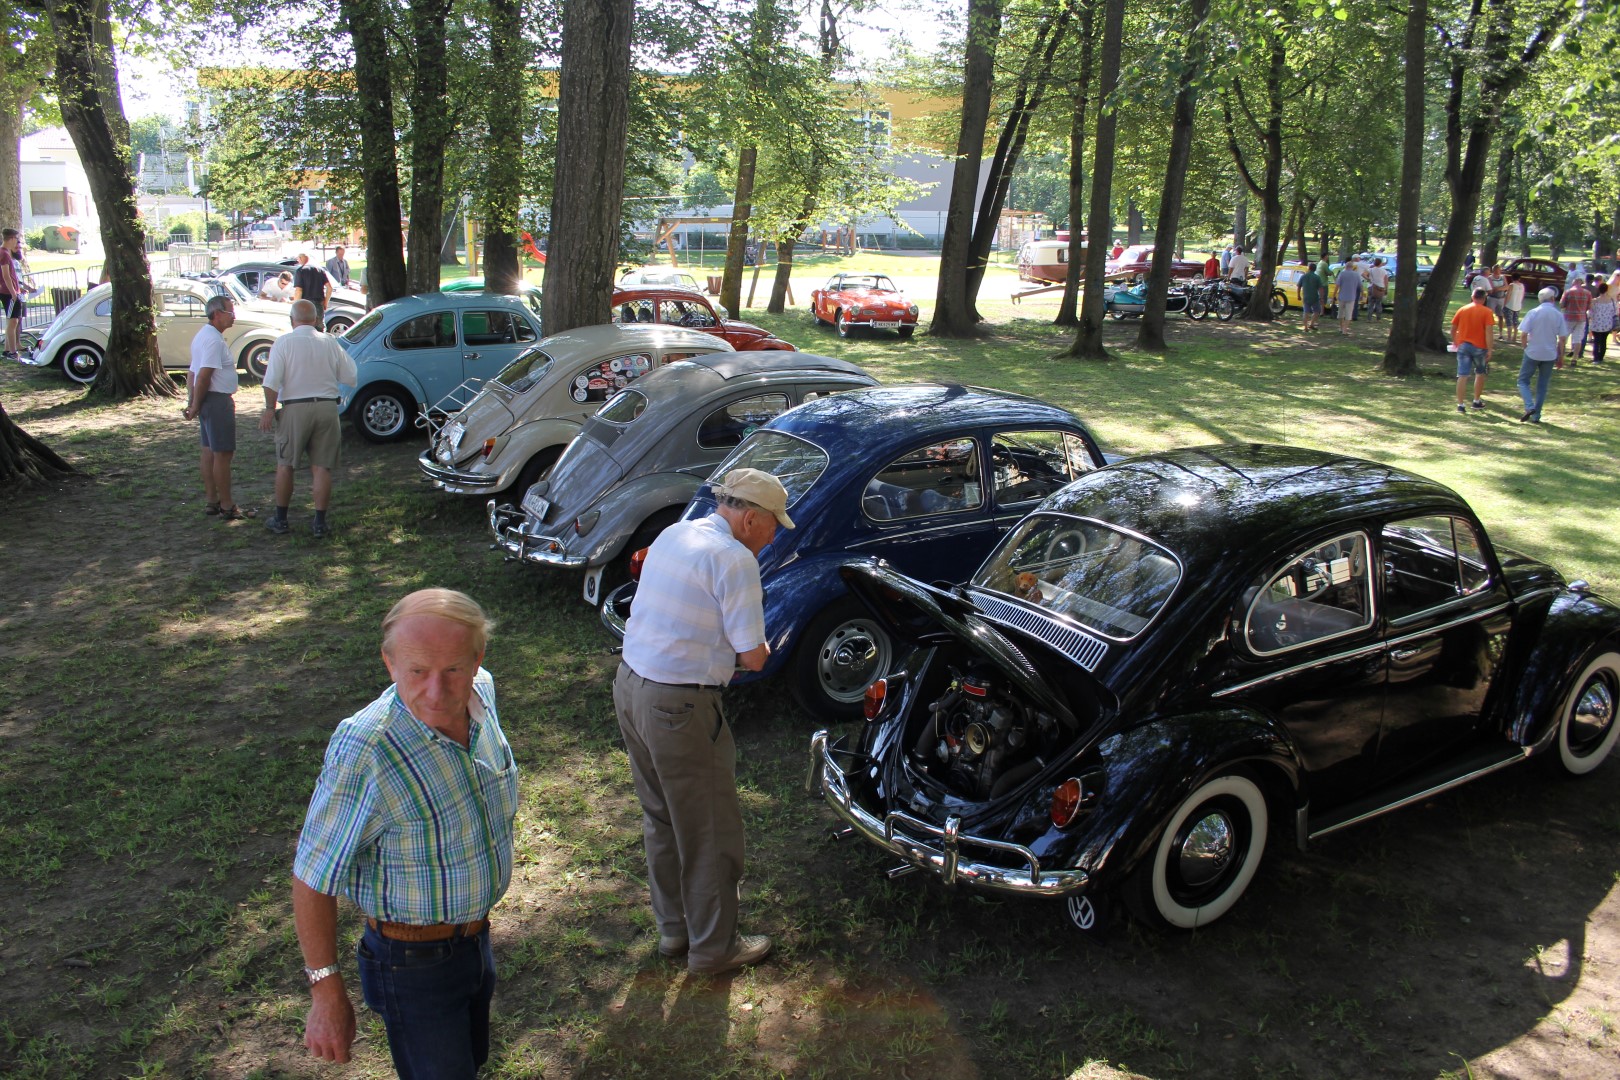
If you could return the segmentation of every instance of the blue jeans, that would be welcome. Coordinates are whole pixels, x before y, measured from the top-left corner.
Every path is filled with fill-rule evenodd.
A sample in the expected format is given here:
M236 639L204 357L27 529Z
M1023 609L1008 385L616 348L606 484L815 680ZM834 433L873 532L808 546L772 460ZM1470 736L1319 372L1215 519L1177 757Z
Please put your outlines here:
M368 925L358 948L360 980L365 1003L384 1020L394 1067L402 1080L470 1080L489 1056L489 1006L497 978L487 929L474 937L432 942L403 942L386 938Z
M1523 359L1517 385L1526 411L1538 419L1547 395L1550 380L1554 365L1554 361L1539 361L1528 358ZM1530 381L1533 374L1538 382L1532 399Z

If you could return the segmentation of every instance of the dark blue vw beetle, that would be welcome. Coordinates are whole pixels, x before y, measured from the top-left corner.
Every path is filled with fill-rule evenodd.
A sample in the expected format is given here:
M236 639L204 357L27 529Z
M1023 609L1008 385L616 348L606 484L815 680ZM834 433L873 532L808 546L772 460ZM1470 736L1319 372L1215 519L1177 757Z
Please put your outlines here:
M760 558L771 659L760 674L739 676L739 682L788 669L796 696L813 713L858 714L866 687L890 667L895 652L889 633L848 592L837 568L852 555L873 555L922 580L960 581L968 576L1006 531L1049 494L1106 462L1095 438L1073 413L1030 398L1001 391L957 385L914 385L849 391L794 407L748 437L711 475L718 477L738 467L760 468L782 479L797 529L780 531ZM621 638L635 589L634 581L610 595L603 609L603 622ZM702 517L715 509L712 491L706 483L687 507L685 518Z

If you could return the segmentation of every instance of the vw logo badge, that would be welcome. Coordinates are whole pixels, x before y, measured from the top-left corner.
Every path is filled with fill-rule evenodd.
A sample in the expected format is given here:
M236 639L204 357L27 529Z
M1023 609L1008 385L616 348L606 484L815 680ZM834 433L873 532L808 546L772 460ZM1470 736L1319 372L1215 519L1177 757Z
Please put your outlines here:
M1067 901L1068 914L1075 926L1083 931L1090 931L1096 926L1097 912L1090 897L1086 896L1075 897L1071 896Z

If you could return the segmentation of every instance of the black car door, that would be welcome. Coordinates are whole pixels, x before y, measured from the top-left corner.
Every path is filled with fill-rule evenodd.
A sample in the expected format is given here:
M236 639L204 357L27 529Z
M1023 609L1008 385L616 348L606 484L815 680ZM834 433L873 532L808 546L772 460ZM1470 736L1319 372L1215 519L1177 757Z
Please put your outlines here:
M1510 599L1488 563L1476 526L1468 518L1447 514L1430 514L1391 521L1382 528L1378 541L1381 572L1379 584L1389 659L1389 680L1379 752L1379 778L1390 781L1470 742L1479 734L1486 698L1500 666L1511 624Z
M876 470L860 493L858 539L848 545L854 553L885 557L904 573L924 581L962 581L970 575L1000 536L989 516L980 441L969 433L942 438L908 451Z

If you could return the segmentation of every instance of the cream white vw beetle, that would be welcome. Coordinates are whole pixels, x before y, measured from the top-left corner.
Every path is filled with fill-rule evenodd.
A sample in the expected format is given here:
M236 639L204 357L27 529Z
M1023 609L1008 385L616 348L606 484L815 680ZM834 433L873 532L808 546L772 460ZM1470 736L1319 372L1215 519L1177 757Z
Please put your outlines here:
M705 332L666 325L608 325L583 327L542 339L480 388L477 394L432 434L429 446L418 458L425 479L450 494L486 495L509 488L520 494L545 475L583 423L615 393L646 372L676 360L734 350L725 340Z

